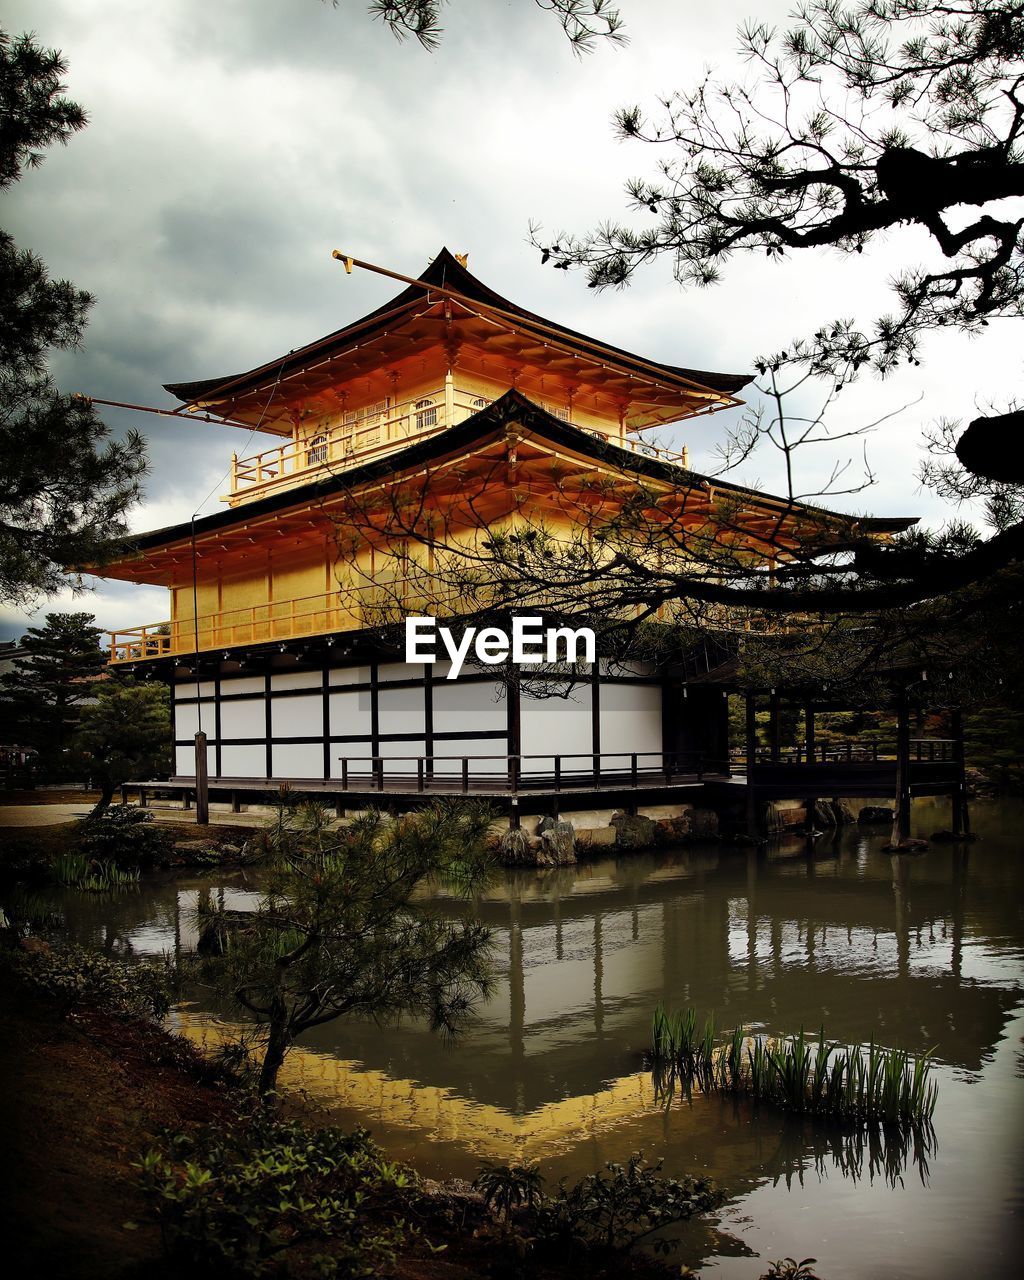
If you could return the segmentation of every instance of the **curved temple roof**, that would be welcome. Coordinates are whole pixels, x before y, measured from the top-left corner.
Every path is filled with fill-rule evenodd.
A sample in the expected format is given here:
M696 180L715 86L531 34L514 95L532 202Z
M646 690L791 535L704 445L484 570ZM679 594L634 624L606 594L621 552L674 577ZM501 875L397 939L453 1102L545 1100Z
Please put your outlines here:
M566 347L645 379L659 379L697 393L712 393L708 398L728 405L739 390L751 380L752 374L728 374L658 363L590 337L539 316L500 296L471 273L444 247L418 279L426 285L456 293L469 304L478 304L493 314L500 312L520 329L545 342L563 342ZM308 369L312 359L319 365L351 348L351 342L368 343L420 309L430 298L430 290L411 285L369 314L323 338L244 373L196 381L165 384L166 389L187 405L233 402L250 394L271 381L283 381Z
M718 479L712 479L605 441L557 418L516 391L511 391L461 424L426 439L414 441L394 454L336 473L332 473L235 508L229 508L195 521L126 537L123 544L125 557L187 541L194 533L200 537L267 517L286 520L289 512L302 512L369 481L396 480L405 470L473 449L489 438L502 439L507 426L515 424L537 438L626 473L676 485L685 485L689 491L735 495L772 514L791 512L793 516L821 516L849 528L850 536L894 534L917 524L917 517L874 517L842 514L801 502L793 504L781 498ZM121 576L106 569L107 576Z

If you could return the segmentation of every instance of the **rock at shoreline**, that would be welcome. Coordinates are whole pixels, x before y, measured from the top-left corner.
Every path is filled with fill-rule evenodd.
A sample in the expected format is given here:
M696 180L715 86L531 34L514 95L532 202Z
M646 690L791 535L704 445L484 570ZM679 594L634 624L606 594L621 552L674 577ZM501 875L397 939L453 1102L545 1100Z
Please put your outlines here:
M890 823L894 820L895 814L893 809L880 806L865 806L860 809L857 820L859 824L875 824Z
M555 821L541 831L542 848L541 853L542 865L557 866L576 864L575 833L571 823L564 821Z
M612 816L611 824L616 830L616 843L619 848L638 849L652 847L657 841L658 830L656 821L647 817L617 813Z

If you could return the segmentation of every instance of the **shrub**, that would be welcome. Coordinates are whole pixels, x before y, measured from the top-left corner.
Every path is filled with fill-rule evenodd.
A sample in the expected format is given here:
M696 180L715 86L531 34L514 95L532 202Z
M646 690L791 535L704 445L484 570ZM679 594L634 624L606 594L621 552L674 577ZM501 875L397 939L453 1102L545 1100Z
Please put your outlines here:
M171 834L154 823L151 814L135 806L119 805L106 810L101 816L87 818L80 824L76 848L82 856L99 863L108 862L123 868L147 868L169 856L172 843Z
M472 1183L474 1189L481 1193L487 1208L496 1210L501 1218L507 1222L513 1209L523 1206L531 1209L542 1202L544 1178L535 1167L520 1165L501 1165L486 1161Z
M371 1276L392 1263L405 1239L418 1233L399 1213L407 1213L419 1197L413 1173L386 1158L364 1129L348 1134L334 1128L310 1130L259 1111L255 1117L190 1133L171 1134L137 1163L144 1190L157 1211L166 1251L174 1258L220 1275L254 1277L288 1270L289 1259L297 1256L322 1275Z
M538 1213L537 1234L541 1239L626 1252L660 1229L715 1207L720 1199L711 1179L687 1177L678 1179L661 1176L662 1161L651 1166L640 1152L633 1154L625 1165L613 1162L569 1188L562 1182L556 1195L544 1201ZM667 1238L651 1242L656 1252L666 1253L678 1243Z
M788 1257L783 1259L774 1261L769 1264L769 1270L763 1274L760 1280L821 1280L811 1268L816 1262L816 1258L808 1258L798 1262L792 1258Z
M100 954L72 944L63 944L16 957L13 962L17 976L31 988L57 1002L65 1015L77 1007L92 1005L118 1016L162 1018L170 1007L175 990L173 968L166 963L144 962L128 962Z

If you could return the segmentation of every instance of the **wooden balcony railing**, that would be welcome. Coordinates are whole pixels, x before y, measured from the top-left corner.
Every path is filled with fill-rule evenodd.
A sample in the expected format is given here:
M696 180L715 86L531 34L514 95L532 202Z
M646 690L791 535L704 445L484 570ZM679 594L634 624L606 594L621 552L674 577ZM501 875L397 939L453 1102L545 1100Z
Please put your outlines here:
M376 584L365 584L294 599L268 602L202 615L196 621L189 617L110 632L110 664L140 661L255 644L349 631L396 622L407 614L425 612L454 614L460 604L465 608L465 598L447 590L431 578L410 576Z
M347 414L333 426L307 438L287 443L244 458L232 457L230 489L221 499L231 504L261 496L273 490L298 484L324 470L332 474L398 450L416 439L426 438L462 422L492 403L489 398L456 387L447 379L444 386L403 403ZM591 435L642 455L684 467L688 466L687 450L678 453L648 442L586 427Z

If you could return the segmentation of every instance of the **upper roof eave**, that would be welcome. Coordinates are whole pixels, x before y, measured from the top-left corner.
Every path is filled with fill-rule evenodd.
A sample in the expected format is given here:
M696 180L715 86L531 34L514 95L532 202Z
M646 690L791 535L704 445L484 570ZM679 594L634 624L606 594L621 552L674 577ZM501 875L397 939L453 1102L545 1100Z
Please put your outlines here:
M510 313L528 325L537 324L556 331L574 344L616 357L625 365L637 369L661 371L664 376L732 397L751 380L752 375L720 373L694 369L646 360L632 353L536 315L499 295L471 273L445 247L418 278L426 284L455 291L470 300ZM380 327L386 317L390 320L423 300L425 290L410 284L400 293L360 319L302 348L246 372L225 377L164 385L166 390L186 404L225 398L229 392L239 395L255 389L265 377L285 377L303 367L311 355L327 356L332 348L361 332L366 336Z

